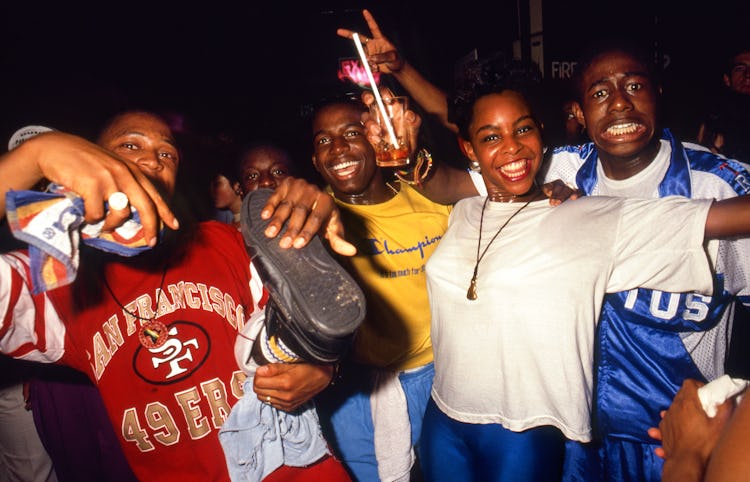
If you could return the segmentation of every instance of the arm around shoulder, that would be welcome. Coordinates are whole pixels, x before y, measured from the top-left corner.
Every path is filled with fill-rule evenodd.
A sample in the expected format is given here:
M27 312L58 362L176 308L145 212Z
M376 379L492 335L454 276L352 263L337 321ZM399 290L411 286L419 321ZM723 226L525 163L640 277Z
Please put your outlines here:
M439 204L454 204L458 201L464 198L476 196L479 194L471 177L468 170L464 169L460 169L440 162L436 162L433 167L433 171L421 185L412 185L427 198Z

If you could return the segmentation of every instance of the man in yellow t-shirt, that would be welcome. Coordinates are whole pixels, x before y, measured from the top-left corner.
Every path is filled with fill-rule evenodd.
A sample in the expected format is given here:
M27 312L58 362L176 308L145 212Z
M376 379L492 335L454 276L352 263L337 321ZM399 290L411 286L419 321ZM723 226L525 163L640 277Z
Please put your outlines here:
M430 339L430 314L425 275L425 263L434 250L447 227L450 205L433 202L406 182L389 181L375 162L375 153L366 136L360 115L368 109L358 98L343 97L318 107L313 115L313 164L326 182L341 211L347 239L358 248L357 256L340 260L360 284L367 298L367 316L357 335L351 358L344 366L342 380L320 397L318 406L327 437L355 480L396 480L408 477L414 461L413 447L418 443L423 413L429 397L434 373L432 347ZM440 192L456 192L461 186L452 177L459 172L463 183L468 177L465 172L445 167L437 171L419 190L429 190L432 198L444 199Z

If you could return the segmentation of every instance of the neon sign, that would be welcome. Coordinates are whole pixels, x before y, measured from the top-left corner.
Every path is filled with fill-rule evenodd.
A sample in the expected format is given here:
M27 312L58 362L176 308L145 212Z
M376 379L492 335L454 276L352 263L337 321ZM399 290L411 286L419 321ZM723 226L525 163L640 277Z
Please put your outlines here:
M344 58L339 60L339 68L337 74L339 79L343 82L350 81L363 88L370 88L370 85L365 68L362 64L360 59L356 58ZM380 72L372 72L373 76L377 85L380 85Z

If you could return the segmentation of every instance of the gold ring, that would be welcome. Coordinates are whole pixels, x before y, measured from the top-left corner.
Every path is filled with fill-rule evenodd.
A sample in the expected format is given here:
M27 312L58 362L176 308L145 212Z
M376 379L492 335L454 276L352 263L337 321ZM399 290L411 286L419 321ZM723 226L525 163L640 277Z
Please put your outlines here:
M269 395L268 397L267 395L265 400L267 404L270 404L271 400L271 396Z

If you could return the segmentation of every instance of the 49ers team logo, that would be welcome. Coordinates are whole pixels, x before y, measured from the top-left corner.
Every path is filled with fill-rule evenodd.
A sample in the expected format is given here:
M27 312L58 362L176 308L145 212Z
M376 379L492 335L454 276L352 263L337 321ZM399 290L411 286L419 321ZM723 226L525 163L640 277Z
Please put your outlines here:
M192 375L206 360L210 351L210 340L204 328L197 324L185 321L176 321L167 327L159 322L160 326L153 326L148 328L157 336L151 336L142 329L139 335L145 337L140 347L136 350L133 362L134 371L139 377L152 384L164 385L178 382Z

